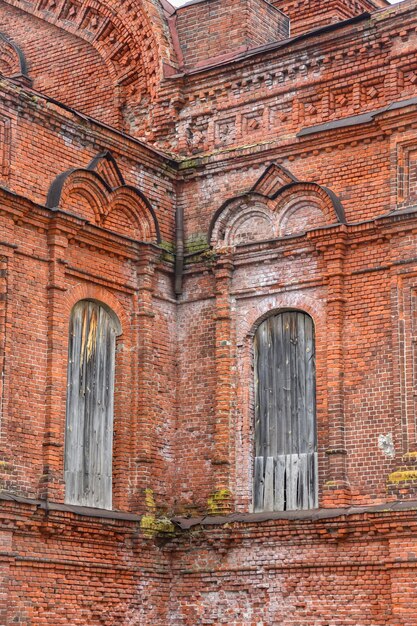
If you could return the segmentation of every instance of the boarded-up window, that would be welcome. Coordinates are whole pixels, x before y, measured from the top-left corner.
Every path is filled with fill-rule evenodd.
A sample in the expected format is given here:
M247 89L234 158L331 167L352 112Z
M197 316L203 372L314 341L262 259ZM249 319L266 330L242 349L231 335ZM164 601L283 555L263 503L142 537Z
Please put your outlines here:
M254 340L255 363L255 452L254 475L254 511L279 511L317 508L318 504L317 485L317 455L315 377L315 342L313 321L309 315L296 311L288 311L269 317L258 328Z
M73 504L110 509L112 508L112 457L115 353L116 336L119 332L118 322L114 315L105 307L96 302L84 300L77 303L72 312L70 323L65 451L65 502Z

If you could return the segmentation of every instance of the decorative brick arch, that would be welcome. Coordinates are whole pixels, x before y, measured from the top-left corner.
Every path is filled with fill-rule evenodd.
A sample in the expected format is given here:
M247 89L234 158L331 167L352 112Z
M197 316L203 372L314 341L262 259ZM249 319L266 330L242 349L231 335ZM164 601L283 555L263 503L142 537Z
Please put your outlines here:
M209 239L211 245L231 246L240 243L246 243L259 239L259 235L265 234L265 238L272 238L277 236L273 213L268 206L263 196L256 193L250 193L228 200L215 215L210 226Z
M322 300L305 294L301 292L294 292L268 296L259 299L254 307L252 307L250 315L245 315L242 319L240 325L238 321L237 335L238 341L251 340L260 324L270 316L286 310L298 310L307 313L313 320L315 326L324 324L326 317L326 305Z
M285 236L323 226L346 222L343 207L336 195L329 190L315 183L295 182L280 189L274 196L276 203L274 209L278 216L279 224L278 228L279 236Z
M126 330L129 326L129 319L123 307L117 298L111 292L104 288L96 285L86 283L77 285L65 294L63 301L63 314L69 321L72 310L77 303L82 300L93 300L101 303L111 310L116 317L120 326L121 334L125 334Z
M99 154L86 169L80 168L73 168L59 175L53 182L49 190L46 203L47 208L61 208L69 212L74 213L92 223L137 241L156 242L160 240L159 228L155 213L150 203L141 191L131 186L123 184L123 178L114 159L110 162L111 170L101 167L103 176L95 170L102 166L103 157ZM118 186L112 188L111 183Z
M58 206L68 211L79 215L89 221L98 225L101 223L102 213L108 201L108 196L111 191L104 183L100 176L94 172L89 171L82 169L71 169L61 175L56 179L51 187L48 196L47 205L51 208Z
M27 65L25 57L21 49L10 39L2 33L0 33L0 75L1 75L18 80L24 84L30 86L31 84L31 80L28 75Z
M146 199L144 195L134 188L129 186L123 186L115 190L110 197L106 212L102 219L102 225L106 228L114 230L132 238L143 241L154 241L159 238L156 219L152 209Z
M340 201L332 191L315 183L298 181L286 169L275 164L269 166L249 193L227 200L215 214L210 225L208 239L213 247L231 247L244 243L249 243L297 234L316 228L346 222L344 210Z
M238 507L245 512L252 504L252 479L253 463L254 421L254 379L253 375L254 337L257 329L263 321L272 316L285 311L294 310L306 313L312 318L315 330L317 365L317 372L320 377L318 391L320 401L324 394L327 359L327 327L326 304L318 291L315 295L301 291L296 292L272 294L243 303L236 316L236 342L237 346L236 371L236 387L237 393L233 427L235 431L243 433L242 439L235 438L234 461L235 466L231 479L234 491L239 494L239 500ZM317 416L321 428L325 427L326 415L321 409ZM319 462L323 468L323 458Z
M163 74L163 63L176 64L175 57L168 30L164 24L163 10L149 0L143 0L139 3L125 3L121 0L109 0L105 2L98 0L90 0L57 2L46 0L39 2L20 0L5 0L7 3L50 23L87 41L94 47L103 59L115 84L128 87L132 93L149 94L152 100L158 92L158 86Z

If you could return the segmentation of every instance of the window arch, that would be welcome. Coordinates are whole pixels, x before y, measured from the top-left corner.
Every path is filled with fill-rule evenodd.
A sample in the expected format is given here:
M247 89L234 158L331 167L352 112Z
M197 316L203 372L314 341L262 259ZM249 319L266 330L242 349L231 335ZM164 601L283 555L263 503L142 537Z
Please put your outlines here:
M112 458L113 436L114 383L115 363L116 337L121 331L119 321L113 312L101 303L91 300L82 300L73 307L70 321L68 360L65 447L65 503L108 509L112 509Z
M313 319L302 311L285 311L269 317L261 323L254 335L255 403L254 511L279 511L317 508L318 504L318 488L316 412L315 337Z

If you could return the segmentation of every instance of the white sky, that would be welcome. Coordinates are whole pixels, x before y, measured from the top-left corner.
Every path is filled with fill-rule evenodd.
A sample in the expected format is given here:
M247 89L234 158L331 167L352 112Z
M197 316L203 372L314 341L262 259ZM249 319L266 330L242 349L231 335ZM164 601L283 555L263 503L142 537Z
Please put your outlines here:
M171 4L172 4L176 7L181 6L190 0L170 0ZM403 0L390 0L388 1L392 4L395 4Z

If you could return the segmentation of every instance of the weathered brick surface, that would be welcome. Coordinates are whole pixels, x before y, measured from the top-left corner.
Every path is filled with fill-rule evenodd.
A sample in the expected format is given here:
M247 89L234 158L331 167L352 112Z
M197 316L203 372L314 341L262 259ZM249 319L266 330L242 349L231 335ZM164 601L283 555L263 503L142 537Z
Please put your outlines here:
M292 20L291 40L276 35L278 11L266 3L202 1L177 10L157 2L30 2L2 0L0 10L0 72L0 486L0 625L164 625L415 626L417 447L416 417L417 263L416 247L417 147L416 0L389 7L379 2L273 3ZM253 334L269 313L299 308L315 320L320 510L314 513L251 516L254 430ZM115 513L107 514L65 506L63 476L68 327L72 307L85 297L103 302L117 314L123 330L117 344L112 496ZM27 76L19 76L19 49L27 59Z
M102 57L86 42L39 19L33 19L29 29L27 16L24 12L2 2L0 6L0 31L10 35L15 43L19 45L27 60L29 74L33 81L33 85L36 90L46 94L112 126L118 127L119 116L117 96L114 91L112 77Z
M185 67L190 68L204 66L209 59L224 60L228 56L253 48L288 38L289 34L289 20L287 16L263 0L242 2L234 0L221 1L203 0L203 1L177 8L175 23Z
M363 12L373 12L375 9L387 7L389 3L384 0L367 0L356 2L348 2L345 0L331 0L324 5L318 0L303 0L300 2L295 2L291 0L275 0L271 3L289 16L291 21L291 33L294 35L307 32L312 29L335 23L347 19L351 18Z

